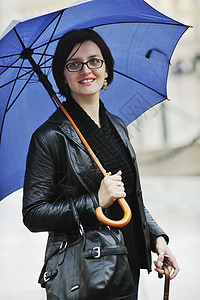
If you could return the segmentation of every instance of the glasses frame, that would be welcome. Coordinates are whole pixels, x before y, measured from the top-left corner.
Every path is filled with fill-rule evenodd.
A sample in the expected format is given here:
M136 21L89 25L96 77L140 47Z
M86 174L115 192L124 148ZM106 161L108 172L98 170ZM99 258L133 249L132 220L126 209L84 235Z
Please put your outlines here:
M101 65L98 67L91 67L87 64L92 60L93 60L96 58L91 58L93 59L90 59L86 62L85 62L76 61L76 63L81 63L81 68L79 70L73 71L69 69L69 65L72 63L67 63L65 66L69 72L78 72L82 70L84 65L87 65L88 68L92 70L93 69L98 69L102 67L104 62L106 61L102 59L97 58L99 59L96 59L97 60L101 61Z

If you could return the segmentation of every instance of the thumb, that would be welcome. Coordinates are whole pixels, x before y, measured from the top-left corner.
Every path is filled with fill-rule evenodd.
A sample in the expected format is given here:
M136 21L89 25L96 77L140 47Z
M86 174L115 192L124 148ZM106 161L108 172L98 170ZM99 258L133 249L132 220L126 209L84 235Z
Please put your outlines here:
M115 174L120 175L122 175L122 171L120 170Z
M162 268L162 265L164 261L164 253L160 253L158 256L157 261L154 262L156 266L156 267L161 268Z

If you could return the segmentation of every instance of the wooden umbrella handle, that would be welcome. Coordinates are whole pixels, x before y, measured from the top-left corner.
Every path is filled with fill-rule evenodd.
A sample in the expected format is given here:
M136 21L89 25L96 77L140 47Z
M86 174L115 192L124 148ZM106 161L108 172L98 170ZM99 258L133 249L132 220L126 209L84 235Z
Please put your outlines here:
M117 221L107 218L104 214L101 207L97 207L95 211L98 220L107 225L117 227L122 227L128 224L131 218L132 214L131 215L131 210L124 198L121 198L117 200L124 212L124 217L120 220ZM80 131L69 114L56 95L57 94L53 94L52 97L56 102L61 109L72 125L83 143L85 147L104 176L108 176L105 170L96 156L89 145Z
M162 299L167 300L169 299L169 294L170 278L170 274L168 268L165 266L163 266L164 271L165 275L164 291L164 298Z
M107 225L117 227L122 227L128 224L131 219L132 214L129 206L125 200L124 198L121 198L117 200L119 204L123 210L124 211L124 215L122 219L120 220L112 220L106 217L103 212L102 209L102 207L97 207L95 211L96 215L98 219L98 220Z

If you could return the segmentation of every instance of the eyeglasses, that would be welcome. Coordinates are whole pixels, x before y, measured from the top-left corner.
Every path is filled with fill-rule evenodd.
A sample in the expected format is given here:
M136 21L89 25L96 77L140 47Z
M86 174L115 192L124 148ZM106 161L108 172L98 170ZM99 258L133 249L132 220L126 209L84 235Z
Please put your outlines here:
M89 69L98 69L102 67L104 60L100 59L98 59L94 58L96 59L91 59L86 62L81 62L77 61L68 63L65 67L66 67L69 72L77 72L82 70L84 64L85 66L86 64Z

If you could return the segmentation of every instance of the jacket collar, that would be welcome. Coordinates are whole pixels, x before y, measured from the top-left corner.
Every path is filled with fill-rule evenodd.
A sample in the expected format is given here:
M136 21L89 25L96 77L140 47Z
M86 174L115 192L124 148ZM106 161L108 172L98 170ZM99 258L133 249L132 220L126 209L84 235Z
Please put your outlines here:
M86 151L87 151L81 141L81 140L70 122L64 114L60 108L58 108L50 117L48 120L50 122L59 124L59 127L64 134L68 136L68 138L72 140L80 147ZM106 112L110 120L116 129L122 139L124 143L129 149L130 151L130 145L129 145L127 137L125 133L126 127L120 118L110 113L106 110Z

